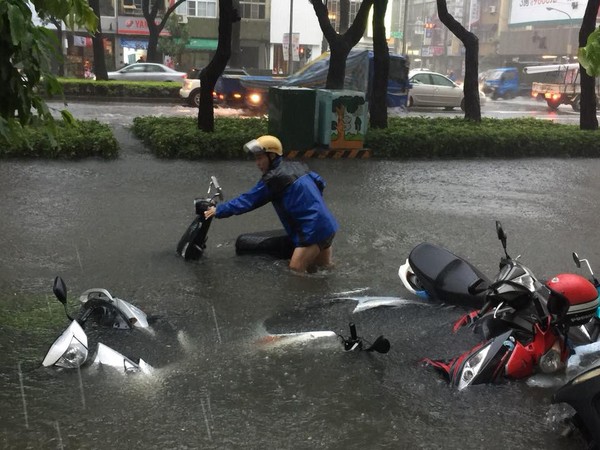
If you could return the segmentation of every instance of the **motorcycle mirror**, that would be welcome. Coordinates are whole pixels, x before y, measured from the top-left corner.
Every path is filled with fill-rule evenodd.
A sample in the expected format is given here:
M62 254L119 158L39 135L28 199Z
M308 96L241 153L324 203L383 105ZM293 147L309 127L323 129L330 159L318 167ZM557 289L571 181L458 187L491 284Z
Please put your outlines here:
M501 242L503 249L505 252L506 257L510 259L510 258L506 250L507 242L507 236L504 230L500 221L496 221L496 230L498 238Z
M66 286L64 282L60 276L57 276L54 281L53 288L53 292L57 298L62 304L66 306L67 300L67 290Z
M365 350L368 351L375 351L379 353L385 354L385 353L389 352L391 346L389 340L383 337L384 336L379 336L375 341L370 347Z
M211 182L213 187L217 190L221 190L221 188L217 178L215 176L211 176Z
M221 200L223 200L223 193L217 178L215 176L211 176L211 182L209 186L209 190L208 193L210 196L211 188L214 188L216 191L216 193L212 198L218 197Z
M572 255L574 261L577 267L577 268L581 268L581 260L579 258L578 254L575 252L573 252Z
M57 276L54 281L53 288L53 292L59 301L63 304L66 315L68 319L72 321L74 320L69 314L67 310L67 290L65 282L63 281L61 277Z

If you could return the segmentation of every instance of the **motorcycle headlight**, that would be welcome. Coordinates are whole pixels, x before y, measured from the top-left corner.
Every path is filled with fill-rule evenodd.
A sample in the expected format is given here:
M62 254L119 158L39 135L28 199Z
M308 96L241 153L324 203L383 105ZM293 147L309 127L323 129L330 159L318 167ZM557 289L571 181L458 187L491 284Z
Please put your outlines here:
M469 386L475 378L481 369L486 358L489 352L491 347L490 345L486 345L486 346L469 358L464 364L463 368L461 372L460 379L458 385L458 389L461 390Z
M73 336L66 351L63 354L56 362L55 365L61 367L69 369L77 368L81 366L85 361L87 359L88 351L87 347L74 336Z
M542 372L547 374L556 372L561 369L562 369L563 365L560 354L557 350L551 349L541 357L539 361L539 367Z

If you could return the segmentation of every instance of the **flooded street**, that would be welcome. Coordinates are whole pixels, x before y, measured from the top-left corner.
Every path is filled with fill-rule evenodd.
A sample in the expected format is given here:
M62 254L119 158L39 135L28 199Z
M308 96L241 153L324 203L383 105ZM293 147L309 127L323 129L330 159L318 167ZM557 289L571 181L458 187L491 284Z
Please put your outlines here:
M466 330L453 336L451 326L463 311L415 300L403 287L396 273L413 246L425 240L439 244L468 259L489 276L495 275L502 250L495 233L495 220L501 220L508 235L508 251L518 255L541 278L563 271L576 271L570 253L576 251L598 268L600 249L595 228L600 161L584 159L470 160L440 161L316 160L307 163L327 180L326 200L341 226L334 242L335 269L307 276L290 274L285 261L235 254L235 238L242 233L280 228L271 205L245 215L212 222L205 256L198 262L185 262L174 253L177 242L194 217L193 198L205 194L211 174L219 177L226 200L251 187L260 175L252 161L204 162L156 160L122 126L116 126L123 153L116 161L3 161L0 165L0 294L2 305L16 306L15 298L26 295L41 299L40 314L48 314L54 276L60 275L68 285L72 310L81 291L98 286L158 317L149 334L142 331L90 330L90 343L104 342L132 359L141 358L156 369L151 375L118 373L108 368L65 371L41 368L41 361L52 342L68 324L67 319L48 332L31 334L5 327L0 328L0 445L5 449L42 448L249 449L446 448L478 449L482 448L577 449L579 443L560 437L559 419L565 409L549 403L554 390L529 386L523 381L491 386L476 386L459 393L447 385L438 374L418 363L423 357L448 358L472 347L478 340ZM370 341L383 334L392 344L388 354L345 352L336 336L283 346L267 338L271 334L327 330L349 336L348 323L355 322L359 335ZM396 296L402 306L353 311L358 302L347 297Z

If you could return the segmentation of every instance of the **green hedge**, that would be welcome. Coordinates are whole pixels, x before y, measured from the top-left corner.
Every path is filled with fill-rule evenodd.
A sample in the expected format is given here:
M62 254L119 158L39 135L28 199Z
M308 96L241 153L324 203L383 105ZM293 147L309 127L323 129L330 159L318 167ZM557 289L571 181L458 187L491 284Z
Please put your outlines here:
M419 159L487 157L492 158L540 157L600 157L600 131L581 131L576 125L563 125L536 119L483 119L481 123L474 123L458 118L393 117L389 119L389 127L383 130L368 129L364 147L373 149L373 156L381 158L414 158ZM245 157L241 148L245 142L267 132L268 122L264 119L215 118L215 133L205 133L197 130L196 120L192 118L138 117L134 119L133 131L157 157L165 158L206 159L228 159Z
M161 98L180 99L179 92L182 84L173 82L150 82L128 81L118 81L114 80L106 81L101 81L70 78L60 78L59 81L61 83L65 97L77 97L120 98L145 98L152 99Z
M109 126L94 120L88 121L75 121L73 125L69 125L57 120L54 133L49 132L48 128L31 126L23 128L23 139L7 142L0 137L0 158L22 157L26 158L75 159L87 157L100 157L106 159L116 158L119 153L119 146Z
M267 133L268 121L264 118L231 118L219 117L215 118L215 132L210 134L197 130L197 120L193 118L155 117L135 117L133 123L133 131L158 158L208 159L231 159L244 158L243 145L250 140Z

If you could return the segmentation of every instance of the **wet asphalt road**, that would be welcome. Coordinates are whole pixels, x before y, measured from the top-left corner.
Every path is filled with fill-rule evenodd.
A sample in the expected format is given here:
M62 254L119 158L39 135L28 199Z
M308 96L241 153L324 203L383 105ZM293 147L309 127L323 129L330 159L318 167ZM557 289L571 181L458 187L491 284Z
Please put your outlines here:
M63 328L25 341L0 329L0 420L2 448L108 448L120 445L135 448L349 448L576 449L580 445L560 437L559 419L566 411L550 404L552 389L540 389L519 381L497 386L481 386L459 393L448 387L435 373L420 366L420 358L454 356L476 343L470 334L451 335L450 327L461 311L415 302L400 284L396 271L414 245L425 240L441 244L468 259L492 277L502 252L493 225L501 219L508 234L510 254L518 254L540 278L575 269L570 256L574 249L593 263L600 261L596 224L600 161L592 159L409 161L318 160L308 163L327 180L326 200L342 226L334 242L335 269L304 277L289 273L284 261L234 255L234 241L240 233L277 228L277 218L269 206L243 216L214 222L205 256L199 263L186 263L175 255L175 244L193 217L192 198L205 192L210 175L217 175L228 198L249 188L259 177L253 162L160 161L151 156L123 125L123 117L112 122L123 150L117 161L4 161L0 166L0 291L7 305L16 294L49 295L54 275L63 276L74 299L85 289L101 286L160 318L151 337L137 332L118 334L106 330L90 333L92 342L103 341L134 359L142 358L157 369L152 377L126 376L86 366L80 375L39 368L39 362L50 344ZM344 353L337 338L283 347L270 346L264 337L276 333L329 330L347 335L349 321L356 323L360 335L370 340L383 333L393 345L389 354ZM352 313L357 302L342 299L349 290L361 295L392 296L407 300L403 306ZM26 425L17 364L21 363L27 415Z

